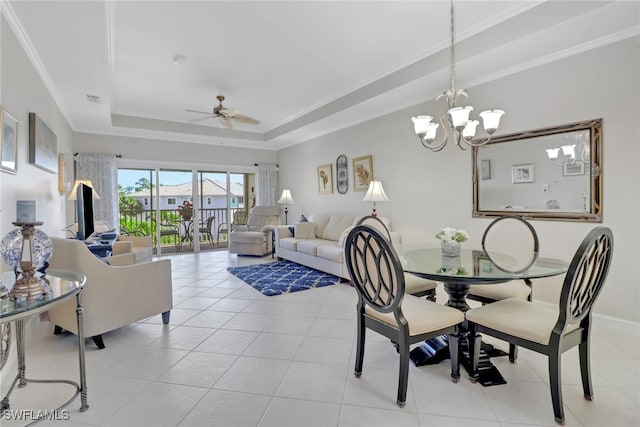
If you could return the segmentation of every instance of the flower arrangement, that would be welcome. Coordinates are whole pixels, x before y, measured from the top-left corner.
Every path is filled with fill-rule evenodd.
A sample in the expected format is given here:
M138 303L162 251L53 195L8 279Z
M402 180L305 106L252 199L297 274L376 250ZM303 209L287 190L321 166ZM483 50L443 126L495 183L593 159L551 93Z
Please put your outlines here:
M453 228L446 227L434 236L441 241L453 244L461 243L467 241L469 237L468 233L464 230L457 230Z
M193 216L193 204L186 200L177 208L179 214L183 220L190 220Z

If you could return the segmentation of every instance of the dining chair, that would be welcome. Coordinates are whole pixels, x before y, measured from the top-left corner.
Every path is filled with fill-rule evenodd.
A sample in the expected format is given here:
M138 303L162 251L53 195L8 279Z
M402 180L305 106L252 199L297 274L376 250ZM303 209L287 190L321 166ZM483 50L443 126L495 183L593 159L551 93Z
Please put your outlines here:
M345 253L347 268L353 284L358 293L357 312L357 348L354 374L356 378L360 378L363 368L366 328L371 329L385 336L398 344L399 360L399 375L397 397L397 404L400 408L405 406L408 381L410 345L445 334L450 334L448 339L451 362L451 378L455 383L460 379L459 366L460 343L458 327L465 318L461 311L445 306L405 293L405 283L403 271L397 254L387 239L374 228L366 225L358 225L351 230L346 241Z
M410 273L404 273L405 283L405 292L412 295L420 297L425 297L429 300L435 302L436 300L436 290L438 282L431 280L422 278ZM381 233L391 242L392 240L390 231L383 221L377 216L368 215L361 218L355 225L368 225L373 227Z
M548 356L549 383L555 419L557 423L564 424L564 414L561 383L561 354L575 346L579 347L579 359L584 396L588 401L593 399L590 369L590 338L592 318L592 308L606 280L613 254L613 233L608 227L596 227L588 233L573 256L562 286L559 302L557 307L534 303L515 298L510 298L467 311L466 318L468 322L470 353L472 357L472 379L477 378L479 353L481 338L480 333L484 333Z
M527 270L537 259L539 251L539 241L534 227L526 220L521 217L510 215L504 215L491 222L484 232L481 241L484 255L488 258L493 268L497 268L510 273L517 273ZM471 285L466 299L478 301L484 305L509 298L516 298L532 301L532 282L528 278L521 281L511 281L504 283L485 285ZM517 359L517 346L510 344L509 349L509 359L511 363L515 363Z

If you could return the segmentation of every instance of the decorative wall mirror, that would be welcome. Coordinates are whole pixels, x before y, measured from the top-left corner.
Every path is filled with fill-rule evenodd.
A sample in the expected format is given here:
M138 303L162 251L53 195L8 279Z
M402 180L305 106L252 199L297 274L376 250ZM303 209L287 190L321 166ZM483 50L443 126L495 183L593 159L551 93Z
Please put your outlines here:
M584 222L602 222L602 119L587 121L494 137L488 144L473 148L473 217L494 217L508 214L521 216L528 219L577 221Z

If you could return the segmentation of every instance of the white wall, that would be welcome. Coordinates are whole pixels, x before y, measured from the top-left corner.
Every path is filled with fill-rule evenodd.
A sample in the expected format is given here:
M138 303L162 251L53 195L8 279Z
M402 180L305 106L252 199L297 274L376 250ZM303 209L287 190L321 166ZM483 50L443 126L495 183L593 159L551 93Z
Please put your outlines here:
M0 20L1 41L0 52L1 61L0 82L2 96L1 105L18 120L18 153L17 175L0 172L0 205L2 209L0 216L0 236L4 236L12 227L11 222L16 220L16 200L36 200L37 208L37 219L45 222L39 229L52 236L64 236L62 229L65 225L65 196L58 193L58 175L41 169L28 163L28 112L34 112L39 115L51 130L57 135L59 152L66 153L68 159L72 157L72 132L70 127L22 48L6 20L3 16ZM72 168L68 163L66 170L68 177L71 173ZM2 269L6 268L2 262Z
M596 306L598 313L640 322L640 275L637 264L640 259L639 243L640 193L638 107L639 82L638 37L522 72L482 86L469 88L469 102L478 112L490 107L504 109L506 113L499 134L539 128L603 117L603 141L604 225L612 228L615 236L615 254L608 282ZM316 166L335 162L338 155L346 154L350 161L355 157L372 154L375 179L381 180L391 201L377 204L379 214L390 218L393 229L401 233L404 242L426 242L436 245L433 235L445 225L465 229L471 233L470 245L479 246L482 233L490 219L472 219L471 154L450 145L438 154L422 148L412 129L411 116L441 112L445 104L431 101L282 150L278 156L280 189L289 187L296 202L290 208L289 218L298 218L301 213L368 213L371 206L360 201L365 193L353 193L353 173L349 164L349 190L347 194L318 195ZM594 224L546 221L534 221L534 225L539 235L542 254L570 260L579 243ZM559 284L538 280L534 288L534 298L551 302L558 294Z

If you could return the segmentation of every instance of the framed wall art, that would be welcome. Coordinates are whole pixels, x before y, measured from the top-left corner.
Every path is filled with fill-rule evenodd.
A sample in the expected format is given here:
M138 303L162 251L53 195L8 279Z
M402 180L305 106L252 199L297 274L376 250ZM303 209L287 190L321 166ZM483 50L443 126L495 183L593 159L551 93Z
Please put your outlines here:
M585 175L585 161L576 161L573 163L567 162L563 162L562 167L563 172L563 176Z
M530 183L534 182L534 164L519 164L512 166L512 183L516 184L521 183Z
M352 159L354 179L353 181L354 191L367 191L369 184L369 182L373 180L374 176L373 177L372 155Z
M58 154L57 137L53 132L36 113L29 112L29 162L42 169L54 173L58 173Z
M333 191L333 183L332 168L332 164L321 165L317 168L319 192L321 194L331 194Z
M336 162L336 189L339 194L346 194L348 190L348 161L346 155L342 154L337 157Z
M3 108L0 108L0 127L1 131L0 140L0 170L9 173L15 174L17 171L17 145L18 121Z

